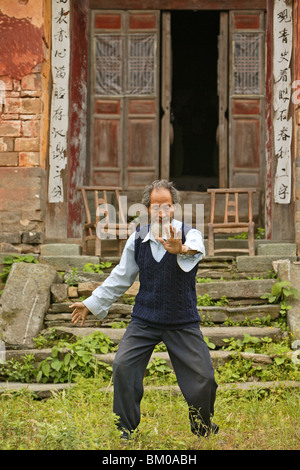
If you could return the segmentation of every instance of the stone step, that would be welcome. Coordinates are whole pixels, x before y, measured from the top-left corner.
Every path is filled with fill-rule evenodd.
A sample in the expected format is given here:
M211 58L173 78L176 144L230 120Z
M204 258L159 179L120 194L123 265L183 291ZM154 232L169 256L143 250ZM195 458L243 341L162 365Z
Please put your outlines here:
M280 314L280 304L263 304L261 305L240 306L232 307L217 307L213 306L203 307L197 307L199 315L200 322L207 322L222 323L228 320L235 322L241 322L247 319L252 320L261 319L269 315L271 320L278 318ZM99 325L100 324L106 326L116 321L130 321L133 306L122 303L114 303L110 309L108 315L100 323L94 315L88 315L86 321L87 326ZM45 324L48 328L63 325L71 322L71 315L69 307L70 303L52 304L45 318Z
M270 338L275 342L281 341L281 332L280 328L270 327L219 327L215 326L213 327L201 327L203 337L207 337L216 347L221 347L225 345L222 339L243 339L245 333L253 337L261 338L266 337ZM56 333L62 337L66 335L78 337L88 336L89 335L96 331L100 331L102 333L107 335L111 340L117 344L121 341L126 329L122 328L118 329L110 328L74 327L65 327L56 327Z
M59 384L48 383L44 384L38 383L3 382L0 382L0 393L9 393L24 390L33 393L38 397L42 399L52 398L56 394L69 389L77 385L77 383L65 383ZM267 382L250 382L238 383L218 384L218 390L251 390L260 389L271 390L279 387L292 388L300 388L300 381L271 381ZM165 393L177 394L181 392L178 385L158 386L147 385L143 388L145 392L158 391ZM98 389L104 393L113 392L113 386L109 386Z
M40 256L68 256L72 257L73 256L77 256L81 255L81 245L73 243L52 243L50 244L44 244L40 246Z
M99 256L87 256L83 255L73 256L63 255L59 256L55 255L44 255L39 257L39 263L49 265L53 267L58 271L69 271L73 269L77 269L83 271L85 264L90 263L95 264L99 264Z
M6 352L6 361L12 360L22 362L27 354L28 355L34 356L36 365L51 356L52 348L46 348L44 349L10 350ZM213 365L215 368L223 365L237 354L233 351L209 350ZM252 360L254 363L269 364L273 363L274 358L264 354L249 353L241 352L240 355L243 359ZM153 362L156 358L165 361L170 368L173 368L168 351L163 352L153 352L149 362ZM95 354L96 359L109 365L112 365L114 361L116 353L112 352L113 353L99 354ZM66 348L59 353L61 358L71 351Z
M257 255L255 256L236 256L236 262L237 270L241 272L262 272L271 271L273 268L273 262L279 260L286 259L292 262L297 261L297 256L277 255Z
M197 295L203 296L207 294L214 300L220 299L222 296L226 296L229 299L243 299L247 298L254 299L259 299L264 294L271 291L272 287L276 280L270 279L260 279L258 280L245 280L225 282L221 281L220 282L200 283L196 283L196 291Z
M261 299L261 296L266 293L271 291L272 287L275 282L273 279L260 279L258 280L244 280L225 282L227 281L219 281L200 283L196 283L196 292L197 296L201 295L202 296L208 294L213 301L225 296L229 299ZM77 289L79 298L81 295L90 296L95 288L102 284L100 282L90 281L83 283L79 283ZM139 290L140 285L139 281L134 281L132 286L124 293L129 296L136 296Z

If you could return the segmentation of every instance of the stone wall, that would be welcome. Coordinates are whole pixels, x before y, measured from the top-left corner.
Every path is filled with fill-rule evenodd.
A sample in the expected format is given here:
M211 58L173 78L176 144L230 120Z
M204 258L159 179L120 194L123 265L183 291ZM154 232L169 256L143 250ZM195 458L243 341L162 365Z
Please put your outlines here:
M0 199L0 252L21 252L23 253L35 251L39 252L39 244L43 243L46 211L46 200L47 194L46 171L40 168L1 168Z

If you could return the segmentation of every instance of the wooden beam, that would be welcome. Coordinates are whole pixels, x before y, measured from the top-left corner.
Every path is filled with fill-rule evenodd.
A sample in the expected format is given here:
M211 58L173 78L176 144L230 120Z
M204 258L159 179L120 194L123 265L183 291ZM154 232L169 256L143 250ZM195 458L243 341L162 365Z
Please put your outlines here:
M255 9L266 9L266 4L267 0L89 0L89 7L92 9L120 9L125 10L129 9L134 10L192 10L229 10L236 9L240 10Z

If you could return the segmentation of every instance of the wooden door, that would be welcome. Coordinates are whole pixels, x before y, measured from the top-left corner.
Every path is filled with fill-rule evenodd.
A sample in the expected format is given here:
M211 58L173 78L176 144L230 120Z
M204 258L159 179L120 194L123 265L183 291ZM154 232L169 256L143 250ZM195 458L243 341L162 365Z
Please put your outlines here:
M254 187L259 189L264 187L263 175L264 165L264 110L265 88L264 59L265 42L264 11L230 11L229 16L229 187Z
M159 118L159 39L160 17L157 11L143 11L93 10L91 16L91 52L90 75L91 104L90 143L91 173L90 182L94 185L120 186L124 189L140 188L158 177L159 169L159 150L158 146Z

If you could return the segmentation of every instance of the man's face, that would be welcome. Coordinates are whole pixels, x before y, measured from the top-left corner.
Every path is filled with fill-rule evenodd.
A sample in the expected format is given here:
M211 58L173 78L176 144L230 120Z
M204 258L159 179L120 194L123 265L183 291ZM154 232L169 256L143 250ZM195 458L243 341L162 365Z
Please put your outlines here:
M164 225L168 224L172 221L174 213L175 208L172 200L172 196L169 190L164 188L156 189L152 190L150 198L150 207L147 209L151 217L151 223L159 223L159 225Z

